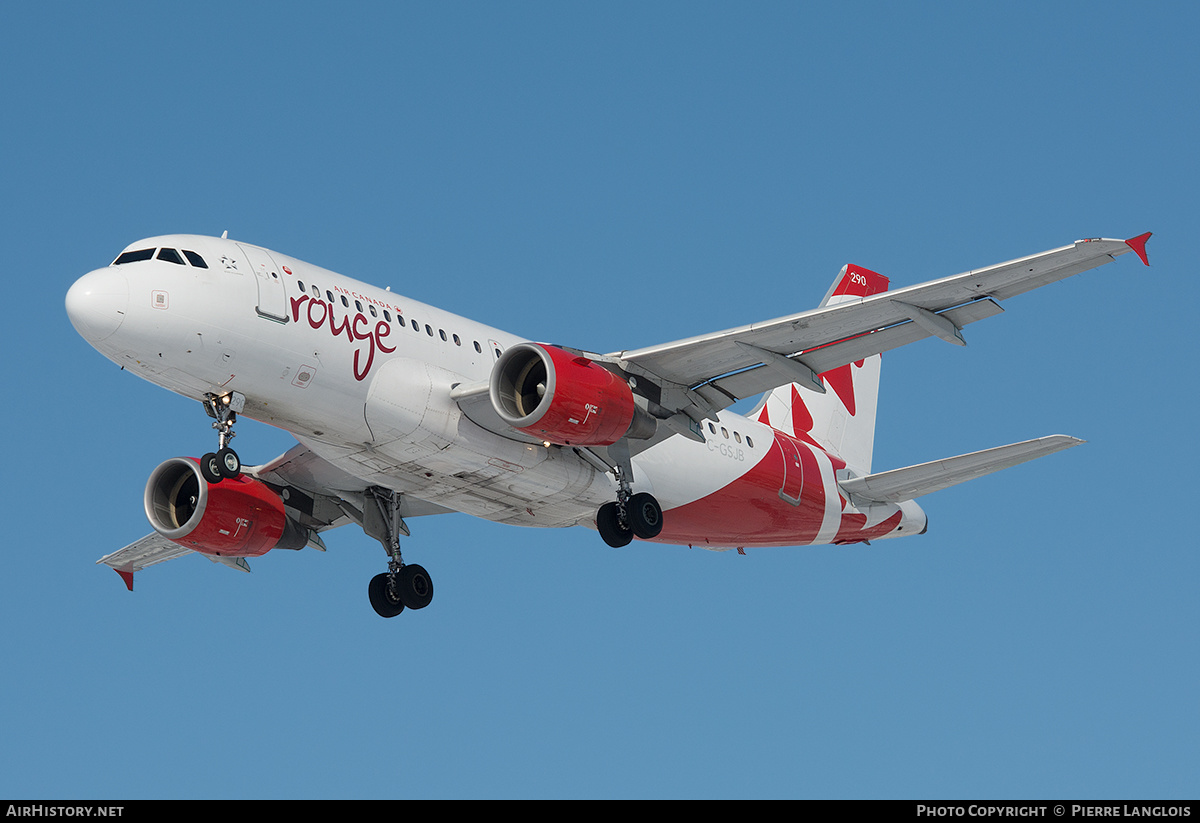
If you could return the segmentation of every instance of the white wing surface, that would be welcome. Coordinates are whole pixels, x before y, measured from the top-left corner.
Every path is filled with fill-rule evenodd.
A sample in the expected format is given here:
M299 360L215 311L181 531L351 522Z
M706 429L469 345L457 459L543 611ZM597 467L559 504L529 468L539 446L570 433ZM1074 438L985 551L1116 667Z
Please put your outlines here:
M962 344L961 327L1002 312L997 302L1110 262L1118 256L1133 250L1144 262L1148 233L1126 240L1096 238L997 265L738 328L609 355L629 372L651 378L664 389L662 407L702 417L742 399L794 380L783 378L778 361L780 355L816 374L932 335Z
M118 551L105 556L96 561L97 564L105 564L116 570L125 582L128 589L132 591L134 573L150 566L193 553L192 551L163 537L155 532L140 539Z

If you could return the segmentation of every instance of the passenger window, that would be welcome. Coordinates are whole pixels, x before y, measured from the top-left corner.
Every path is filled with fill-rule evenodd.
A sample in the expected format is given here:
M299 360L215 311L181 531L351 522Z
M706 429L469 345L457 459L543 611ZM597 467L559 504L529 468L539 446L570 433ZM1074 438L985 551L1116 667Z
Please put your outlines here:
M725 439L729 439L729 434L728 430L724 427L722 427L721 432Z
M735 431L734 434L734 438L736 443L740 444L742 443L742 439L741 434Z
M387 322L390 323L392 322L392 318L388 309L384 309L384 317Z
M447 342L447 336L444 330L439 330L439 334L443 342Z
M318 286L312 285L311 289L313 297L320 299L320 292Z
M482 349L480 344L478 341L474 341L474 347L477 352L478 353L482 353Z
M114 261L113 265L120 265L128 263L149 260L153 257L155 249L150 248L134 251L124 252Z
M370 313L372 317L378 317L378 315L375 306L369 304L368 307Z
M420 331L420 327L417 321L415 319L411 321L411 326L414 331L418 332Z
M208 268L207 264L200 255L193 251L183 250L183 253L192 266L200 268Z
M454 333L453 338L453 340L456 346L461 346L461 341L458 335Z
M341 295L341 300L342 304L345 308L349 308L349 303L348 299L345 295Z
M335 301L333 294L330 290L326 290L325 295L326 293L327 302L332 305Z
M755 447L754 446L752 439L748 434L746 437L746 441L747 445L751 448Z
M426 333L431 337L433 336L433 332L432 327L428 324L426 324L425 327Z
M363 310L361 302L361 301L357 300L355 300L355 305L356 309L360 314Z
M305 285L304 285L303 281L297 281L298 283L299 290L303 293L306 289Z

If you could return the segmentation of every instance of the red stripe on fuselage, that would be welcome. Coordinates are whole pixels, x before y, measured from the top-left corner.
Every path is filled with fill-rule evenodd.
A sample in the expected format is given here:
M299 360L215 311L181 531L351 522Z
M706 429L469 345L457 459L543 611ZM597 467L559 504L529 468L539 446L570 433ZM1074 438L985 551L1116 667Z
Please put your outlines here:
M867 516L857 512L844 512L845 500L839 496L827 501L823 468L828 472L845 468L844 462L807 441L807 432L800 439L773 429L774 442L763 458L735 481L700 499L664 512L664 529L654 542L721 547L738 547L808 545L818 541L828 505L837 505L840 521L836 536L821 542L850 543L880 538L892 532L902 521L900 510L873 526L867 527Z
M804 441L774 430L775 442L762 459L734 482L700 499L664 512L664 529L655 542L727 547L807 545L817 541L826 515L826 505L838 505L841 521L836 540L850 542L878 537L891 531L899 523L900 513L865 531L866 516L859 514L841 514L842 500L827 501L822 464L827 462L826 472L845 466L842 462Z

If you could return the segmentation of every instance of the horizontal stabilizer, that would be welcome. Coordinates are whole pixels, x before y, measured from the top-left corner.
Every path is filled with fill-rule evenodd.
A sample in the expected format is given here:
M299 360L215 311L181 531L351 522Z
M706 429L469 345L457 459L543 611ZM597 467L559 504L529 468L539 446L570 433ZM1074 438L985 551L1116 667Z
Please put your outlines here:
M850 479L839 482L842 489L860 500L880 502L902 502L941 490L975 478L1081 444L1086 441L1064 435L1053 435L908 467Z

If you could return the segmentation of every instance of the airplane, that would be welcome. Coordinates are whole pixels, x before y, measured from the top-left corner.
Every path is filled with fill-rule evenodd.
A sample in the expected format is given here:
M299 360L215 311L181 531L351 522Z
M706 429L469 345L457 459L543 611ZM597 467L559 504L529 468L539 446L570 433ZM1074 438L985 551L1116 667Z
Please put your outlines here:
M77 332L106 358L150 382L201 403L217 434L215 450L200 457L170 457L152 471L143 496L152 533L96 561L115 569L132 592L134 572L190 553L247 572L248 560L274 550L324 549L323 532L352 522L384 546L388 569L369 580L368 600L383 618L430 605L433 579L423 567L404 561L399 544L415 518L454 511L521 527L592 527L609 547L620 548L635 540L713 549L859 543L925 533L928 519L915 498L1082 443L1066 435L1048 436L903 468L874 472L872 458L882 352L928 337L965 346L963 327L1002 312L999 301L1102 265L1132 250L1146 266L1149 232L1126 240L1091 238L1045 252L895 290L885 276L857 265L844 265L817 309L674 342L606 354L527 340L277 252L229 238L182 234L152 237L130 244L108 265L81 276L66 293L66 311ZM239 415L287 430L298 444L267 464L245 467L230 444ZM741 415L729 407L761 395L753 410Z

